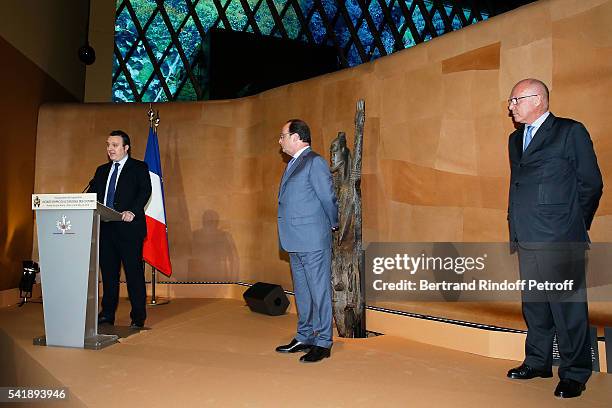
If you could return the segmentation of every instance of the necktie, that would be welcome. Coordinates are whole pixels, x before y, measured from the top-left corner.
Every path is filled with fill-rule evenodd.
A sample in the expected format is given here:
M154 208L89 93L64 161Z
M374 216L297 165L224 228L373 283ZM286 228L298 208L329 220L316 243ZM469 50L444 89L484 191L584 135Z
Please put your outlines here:
M287 166L286 171L288 171L295 161L296 159L295 157L291 159Z
M116 185L117 176L120 163L115 163L114 166L113 173L112 171L111 177L108 188L106 203L105 203L107 207L114 208L113 204L114 200Z
M533 138L532 133L534 126L527 126L525 137L524 145L523 147L523 151L525 151Z

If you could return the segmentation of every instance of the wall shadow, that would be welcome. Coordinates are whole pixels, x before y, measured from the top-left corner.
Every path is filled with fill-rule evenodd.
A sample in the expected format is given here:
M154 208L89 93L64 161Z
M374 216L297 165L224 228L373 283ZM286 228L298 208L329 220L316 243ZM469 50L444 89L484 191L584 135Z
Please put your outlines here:
M201 223L201 228L193 232L192 237L192 254L188 261L188 266L187 277L189 281L225 281L234 282L239 280L239 259L237 249L233 238L230 233L219 228L219 214L213 210L207 210L202 214Z

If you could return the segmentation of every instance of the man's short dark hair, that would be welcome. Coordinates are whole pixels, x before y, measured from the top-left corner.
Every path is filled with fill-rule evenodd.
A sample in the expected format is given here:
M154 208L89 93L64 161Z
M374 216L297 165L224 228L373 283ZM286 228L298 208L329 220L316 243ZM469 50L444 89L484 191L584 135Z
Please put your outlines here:
M303 120L299 119L292 119L287 121L289 124L289 133L298 133L300 140L306 143L311 144L311 138L309 126Z
M114 130L110 132L110 136L119 136L122 138L123 146L128 146L130 147L127 152L129 156L131 151L130 139L129 135L123 131L121 130Z

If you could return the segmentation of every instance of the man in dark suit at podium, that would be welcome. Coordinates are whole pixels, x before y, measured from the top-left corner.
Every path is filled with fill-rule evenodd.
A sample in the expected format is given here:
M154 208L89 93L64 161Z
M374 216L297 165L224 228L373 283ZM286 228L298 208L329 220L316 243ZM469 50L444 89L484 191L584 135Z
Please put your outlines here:
M143 242L147 232L144 211L152 190L148 168L145 162L130 158L130 140L128 135L119 129L111 132L107 140L107 153L110 161L98 167L88 189L89 193L97 193L97 200L122 214L122 222L102 222L100 228L99 256L103 282L102 309L98 317L98 324L114 324L119 295L120 269L122 263L126 277L128 293L131 304L131 327L136 329L144 327L146 316L146 292L142 254Z
M513 88L508 101L508 108L516 124L521 125L509 138L509 155L511 170L508 217L512 248L518 250L519 264L521 279L545 283L572 281L574 286L569 290L553 290L523 291L523 314L528 328L525 349L525 360L521 365L508 371L508 378L525 380L537 377L552 377L553 338L556 332L561 360L558 372L560 380L554 393L556 397L569 398L580 396L591 374L592 366L585 275L585 251L589 241L588 232L602 194L603 183L592 142L586 128L580 123L570 119L555 117L549 110L549 91L545 84L536 79L526 79L517 83Z

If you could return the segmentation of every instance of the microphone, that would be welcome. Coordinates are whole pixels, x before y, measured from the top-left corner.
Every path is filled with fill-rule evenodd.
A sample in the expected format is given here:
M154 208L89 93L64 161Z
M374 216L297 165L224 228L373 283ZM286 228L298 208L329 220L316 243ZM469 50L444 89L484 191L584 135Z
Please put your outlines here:
M86 187L83 189L82 193L84 193L88 192L91 187L92 187L94 179L90 180Z

